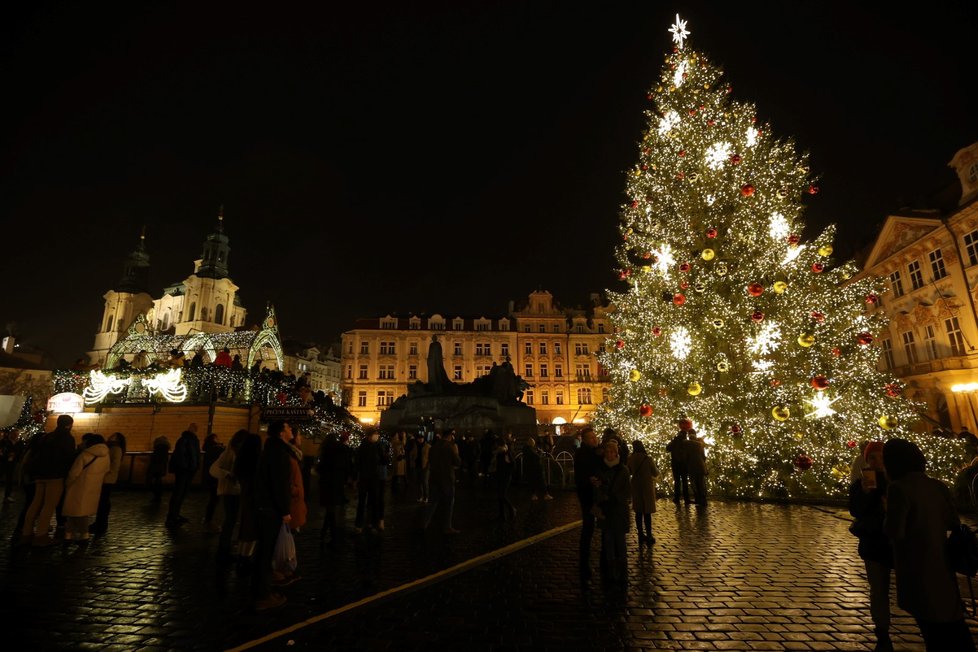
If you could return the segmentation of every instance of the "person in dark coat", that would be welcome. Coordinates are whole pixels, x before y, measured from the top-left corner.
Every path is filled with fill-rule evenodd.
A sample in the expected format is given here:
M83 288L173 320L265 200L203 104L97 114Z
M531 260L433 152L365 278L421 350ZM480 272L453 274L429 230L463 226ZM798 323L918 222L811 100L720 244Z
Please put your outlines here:
M673 502L678 505L680 497L680 488L686 505L691 503L689 492L689 474L687 462L686 444L688 440L686 431L680 430L666 446L666 450L670 455L671 469L674 487Z
M196 423L191 423L181 435L174 447L174 450L169 462L169 470L175 475L175 479L166 522L166 527L176 527L188 521L180 512L193 478L201 463L201 454L200 441L196 433L198 428Z
M220 527L212 522L219 500L217 489L219 480L210 473L211 467L225 450L225 446L220 442L217 433L212 433L205 438L202 454L203 473L202 478L204 486L208 492L208 502L205 509L205 528L210 532L216 533L220 531Z
M656 542L652 532L652 515L656 510L656 488L655 483L659 474L657 466L651 456L647 454L643 443L636 439L633 443L633 453L628 457L627 464L631 477L632 495L632 507L635 517L639 545L644 543L650 547Z
M579 545L579 571L582 582L588 581L591 575L590 560L592 541L595 529L595 516L592 511L595 504L595 487L599 480L599 465L601 461L597 447L598 443L596 433L592 427L588 426L581 432L581 447L576 451L574 461L574 473L576 490L581 509L582 519L582 527Z
M31 449L27 472L35 480L35 495L26 513L21 534L21 543L30 543L36 546L49 546L55 541L48 537L49 521L64 493L66 477L74 461L76 445L71 433L73 418L68 415L60 415L57 420L56 429L35 440Z
M293 437L290 423L280 420L269 424L268 434L258 461L254 485L254 496L258 528L258 538L255 567L252 584L255 610L263 610L278 607L286 603L286 598L279 593L273 593L271 589L272 577L272 562L276 543L283 524L290 523L291 495L290 488L291 468L289 442Z
M459 530L455 529L452 524L455 495L456 469L462 464L455 441L455 430L445 433L442 439L433 446L430 455L430 468L431 500L427 506L424 517L424 527L427 529L440 503L443 510L443 534L459 534Z
M531 437L526 443L523 450L523 462L527 481L531 491L531 500L535 501L541 499L552 500L546 481L544 465L548 462L539 449L535 440Z
M319 494L320 504L326 509L320 536L320 544L334 546L342 536L341 524L343 511L347 502L346 487L352 476L352 452L348 446L342 443L338 434L329 434L320 448L317 470L319 481Z
M379 528L383 517L382 506L380 493L383 487L383 481L380 476L379 469L384 458L384 451L380 442L380 430L371 428L365 435L354 456L354 470L358 494L358 498L355 522L355 530L358 534L362 532L367 522L367 527ZM369 523L366 519L368 508L370 512Z
M628 468L620 459L618 440L611 439L602 446L602 455L603 463L600 468L596 502L599 511L598 524L602 531L602 555L605 561L606 579L611 582L625 584L627 577L627 549L625 539L630 526L631 517L629 506L631 495L631 483Z
M961 524L948 487L938 480L928 477L925 472L925 459L917 445L904 439L895 438L887 441L883 448L883 461L889 481L884 528L893 544L898 605L915 618L929 652L975 651L974 642L965 620L955 574L948 561L946 546L948 532Z
M873 652L893 652L893 646L889 635L890 621L889 592L891 570L893 566L892 547L883 527L886 513L885 502L887 480L882 460L883 441L868 442L864 450L866 466L860 475L860 479L851 483L849 490L849 512L855 519L850 529L858 538L858 554L864 561L870 592L870 610L877 642Z
M697 437L695 429L687 432L688 439L685 445L686 457L686 465L690 481L693 488L693 497L696 504L703 507L707 504L706 479L708 473L706 463L705 444L701 438Z
M167 472L170 451L171 447L168 439L165 435L161 435L154 440L152 452L150 456L147 471L147 482L152 491L154 504L162 501L162 481Z

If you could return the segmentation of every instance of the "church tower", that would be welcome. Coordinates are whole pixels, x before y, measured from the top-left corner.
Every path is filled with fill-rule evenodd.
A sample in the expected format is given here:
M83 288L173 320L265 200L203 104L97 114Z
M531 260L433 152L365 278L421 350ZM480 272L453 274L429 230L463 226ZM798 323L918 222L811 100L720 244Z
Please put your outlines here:
M105 301L103 316L97 331L92 351L88 353L90 363L102 364L109 350L126 331L138 315L148 313L153 307L153 300L148 292L150 260L145 245L145 227L142 232L136 249L129 254L124 261L122 278L103 296Z

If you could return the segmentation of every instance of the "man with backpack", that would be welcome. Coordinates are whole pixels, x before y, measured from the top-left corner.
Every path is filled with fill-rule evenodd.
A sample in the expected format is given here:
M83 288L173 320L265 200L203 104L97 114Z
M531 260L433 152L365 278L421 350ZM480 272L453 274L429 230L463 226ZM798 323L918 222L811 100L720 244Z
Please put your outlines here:
M201 450L200 441L196 433L198 428L197 423L191 423L181 435L175 445L169 463L169 471L175 475L174 486L165 525L169 527L176 527L187 522L186 518L180 515L181 508L193 478L200 465Z

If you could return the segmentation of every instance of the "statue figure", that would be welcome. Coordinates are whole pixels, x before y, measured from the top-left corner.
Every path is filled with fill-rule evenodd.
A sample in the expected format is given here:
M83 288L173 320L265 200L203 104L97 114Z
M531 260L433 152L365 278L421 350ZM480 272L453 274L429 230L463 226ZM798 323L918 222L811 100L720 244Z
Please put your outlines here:
M435 395L447 393L454 385L444 370L441 345L438 341L436 335L432 335L432 340L428 348L427 359L428 380L427 384L430 392Z

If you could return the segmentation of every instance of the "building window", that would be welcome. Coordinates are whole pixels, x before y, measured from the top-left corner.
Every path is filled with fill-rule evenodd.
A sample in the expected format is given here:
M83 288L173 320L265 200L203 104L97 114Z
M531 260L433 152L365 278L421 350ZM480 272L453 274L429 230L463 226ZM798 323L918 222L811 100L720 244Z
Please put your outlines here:
M360 347L360 354L369 354L369 342L365 341L362 341Z
M352 341L348 341L347 353L349 354L353 354L354 349L354 345Z
M554 354L559 355L562 353L562 349L561 344L560 342L554 342L553 344Z
M413 380L417 379L417 365L409 365L408 370L408 379Z
M480 322L476 324L476 330L479 331L486 331L490 330L490 324L486 322Z
M364 379L364 380L368 378L368 365L360 365L359 368L358 379Z
M346 378L348 379L352 379L352 365L347 365L346 368Z
M951 317L945 321L946 330L951 350L951 356L961 356L965 355L965 349L963 335L960 329L957 317Z
M508 320L500 320L498 323L498 329L501 331L509 331L509 324Z
M195 320L196 310L196 305L195 303L191 303L189 310L189 314L188 321L193 321Z
M215 315L214 319L215 323L222 325L224 324L224 315L225 309L223 304L218 304L215 310Z
M463 355L462 354L462 343L460 342L455 342L453 346L453 354L457 356Z
M380 344L380 355L395 355L395 342L391 341L387 342L382 341Z
M357 403L358 407L366 407L367 403L367 391L358 391L358 399Z
M893 355L891 342L889 338L881 340L881 348L883 355L884 364L886 369L893 369L895 365Z
M509 352L509 346L507 342L504 342L500 344L500 355L506 357L510 355Z
M395 377L394 365L383 365L379 367L379 379L384 380L393 380Z
M599 323L598 326L598 333L603 334L605 333L605 327L604 323Z
M526 390L524 395L525 403L528 405L534 405L534 394L533 390Z
M578 388L577 393L578 399L578 403L583 405L592 403L592 397L590 388Z
M538 330L541 334L542 333L546 332L546 328L544 324L539 324L538 326Z
M531 332L531 327L529 324L525 324L524 327L523 331L527 333Z
M541 364L540 365L540 378L544 378L548 377L548 365L544 363L543 363Z
M925 350L930 360L934 360L938 358L938 354L936 340L936 332L933 325L928 325L924 327L924 342Z
M929 253L929 258L933 274L934 281L943 278L947 275L942 250L939 248Z
M918 362L914 335L913 331L907 331L902 334L902 338L904 346L904 349L908 364L913 365Z
M589 355L589 347L588 343L579 342L575 344L575 351L577 355Z
M548 405L549 403L549 391L545 390L541 391L541 404L544 405Z
M420 330L420 319L416 318L411 318L409 321L409 330Z
M381 390L377 392L377 407L383 407L391 405L393 402L393 391L385 390Z
M486 355L491 355L490 345L486 343L477 342L475 346L475 354L479 356Z
M526 363L525 366L525 376L528 377L533 377L533 367L531 363Z
M964 241L966 245L966 249L969 259L969 264L972 265L978 264L978 230L964 235Z
M464 326L464 321L460 319L457 319L453 320L453 330L459 331L463 330Z
M890 274L889 278L894 296L899 297L904 294L900 270L897 270Z
M590 380L590 364L576 364L576 371L578 380Z
M539 353L543 355L547 355L547 346L546 342L540 342L539 345Z
M559 324L554 324L553 327L552 331L555 333L560 333L561 329Z
M106 332L111 332L113 321L113 317L111 314L107 319L105 329Z
M463 371L461 365L455 365L453 368L453 380L463 380Z
M914 261L908 265L908 272L912 285L912 289L916 290L924 285L919 261Z
M583 333L585 332L585 328L583 324L577 324L575 327L575 332L578 333Z
M410 342L409 345L409 355L413 355L414 356L418 355L418 343L416 342Z
M532 346L532 342L528 341L524 343L524 353L527 355L532 355L533 351Z
M564 403L564 396L562 390L557 390L556 393L555 397L555 401L557 405L563 405Z
M444 322L436 321L434 322L430 322L429 325L431 330L444 330L445 328Z
M554 376L557 378L561 378L563 377L562 370L562 365L560 364L555 364L554 372Z

